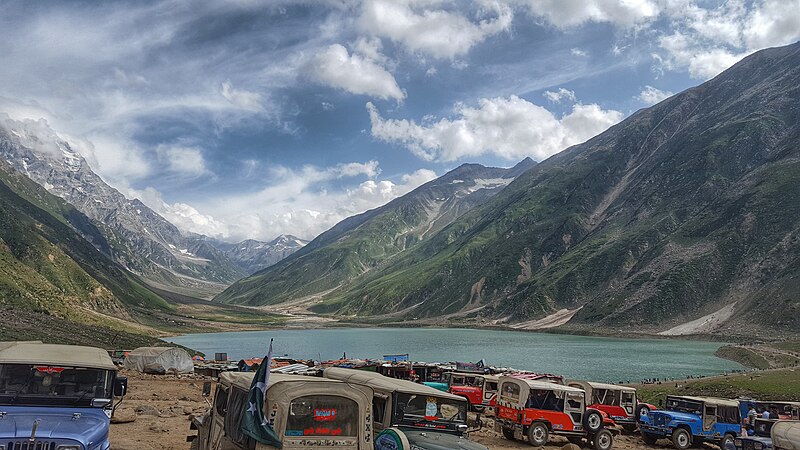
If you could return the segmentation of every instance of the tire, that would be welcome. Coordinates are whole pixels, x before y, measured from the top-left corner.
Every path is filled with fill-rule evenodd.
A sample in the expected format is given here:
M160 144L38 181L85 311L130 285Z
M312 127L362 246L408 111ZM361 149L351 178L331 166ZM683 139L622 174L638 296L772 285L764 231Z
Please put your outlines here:
M503 427L502 429L502 433L505 438L512 441L515 441L514 430L510 428Z
M602 429L595 434L592 440L593 442L593 450L610 450L613 446L613 435L608 429Z
M587 410L584 416L584 426L587 431L591 433L595 433L599 431L603 428L603 418L600 412L596 410Z
M641 434L642 439L645 443L646 444L650 445L654 445L659 438L658 436L649 433L643 432Z
M641 421L640 420L641 415L649 415L650 411L650 409L648 405L643 404L639 404L635 409L635 411L634 415L637 422Z
M691 434L682 428L676 428L673 433L671 437L674 447L680 450L686 450L691 446L692 442L692 438Z
M725 434L722 439L718 444L721 450L726 450L726 448L733 447L735 439L733 435L729 434Z
M540 447L546 445L548 441L549 437L549 431L547 427L544 423L540 422L535 422L530 425L528 432L528 436L529 442L532 446Z

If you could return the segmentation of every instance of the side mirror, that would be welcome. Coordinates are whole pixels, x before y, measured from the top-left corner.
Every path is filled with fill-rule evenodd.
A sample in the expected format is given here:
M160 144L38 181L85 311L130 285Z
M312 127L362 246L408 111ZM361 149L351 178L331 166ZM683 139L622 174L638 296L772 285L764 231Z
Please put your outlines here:
M203 383L202 394L205 397L209 397L211 394L212 383L209 381Z
M128 388L128 377L117 377L114 382L113 389L113 395L116 397L123 397L126 395Z

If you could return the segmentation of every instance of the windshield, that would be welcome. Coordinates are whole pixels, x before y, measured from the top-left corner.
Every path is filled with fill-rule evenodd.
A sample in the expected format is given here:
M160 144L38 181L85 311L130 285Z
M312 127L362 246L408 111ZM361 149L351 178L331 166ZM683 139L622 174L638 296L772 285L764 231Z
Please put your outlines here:
M394 415L396 423L414 423L422 421L435 422L445 422L451 424L462 424L466 423L467 413L467 405L466 401L458 400L427 395L419 395L403 393L397 393L396 398Z
M668 397L666 403L666 409L669 410L682 412L691 414L702 415L702 403L690 400L679 398Z
M354 436L358 435L359 411L358 405L354 400L344 397L329 395L311 395L295 398L290 404L285 433L286 436Z
M12 364L0 364L0 404L26 404L62 406L91 406L92 399L112 399L112 384L113 372L108 370L40 365Z

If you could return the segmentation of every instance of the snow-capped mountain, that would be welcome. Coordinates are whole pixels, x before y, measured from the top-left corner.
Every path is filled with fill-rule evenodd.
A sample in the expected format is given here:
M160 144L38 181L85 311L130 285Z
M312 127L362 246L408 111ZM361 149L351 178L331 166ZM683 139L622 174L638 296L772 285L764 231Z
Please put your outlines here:
M249 239L235 244L223 243L219 242L214 245L219 249L223 251L228 258L249 274L251 274L270 266L285 258L306 245L308 241L289 235L282 234L270 242L265 242Z
M89 166L84 158L42 121L17 121L0 116L0 156L14 168L44 187L51 193L66 200L95 222L102 231L105 242L97 242L98 238L94 235L92 243L101 250L105 250L117 262L159 287L208 296L247 274L216 247L205 243L205 236L186 234L137 199L131 200L102 180Z

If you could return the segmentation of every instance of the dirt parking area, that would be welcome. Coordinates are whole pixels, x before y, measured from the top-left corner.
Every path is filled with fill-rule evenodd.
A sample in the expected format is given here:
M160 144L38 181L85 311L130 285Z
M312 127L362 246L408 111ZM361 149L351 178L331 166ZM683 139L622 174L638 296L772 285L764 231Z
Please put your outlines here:
M129 392L115 414L115 420L130 421L126 423L112 423L110 433L111 447L116 450L170 450L175 449L188 450L190 446L185 437L196 432L189 430L190 418L194 415L202 415L207 409L207 404L202 396L202 384L210 378L195 375L181 376L163 376L139 374L122 370L121 374L129 377ZM483 417L484 429L470 433L470 439L494 450L521 449L532 449L528 442L510 441L493 431L493 422L491 418ZM613 449L618 450L655 450L672 448L670 440L661 440L652 446L645 445L637 435L617 435L615 439ZM564 438L553 435L544 450L558 450L569 442ZM704 444L705 450L719 450L715 445Z

